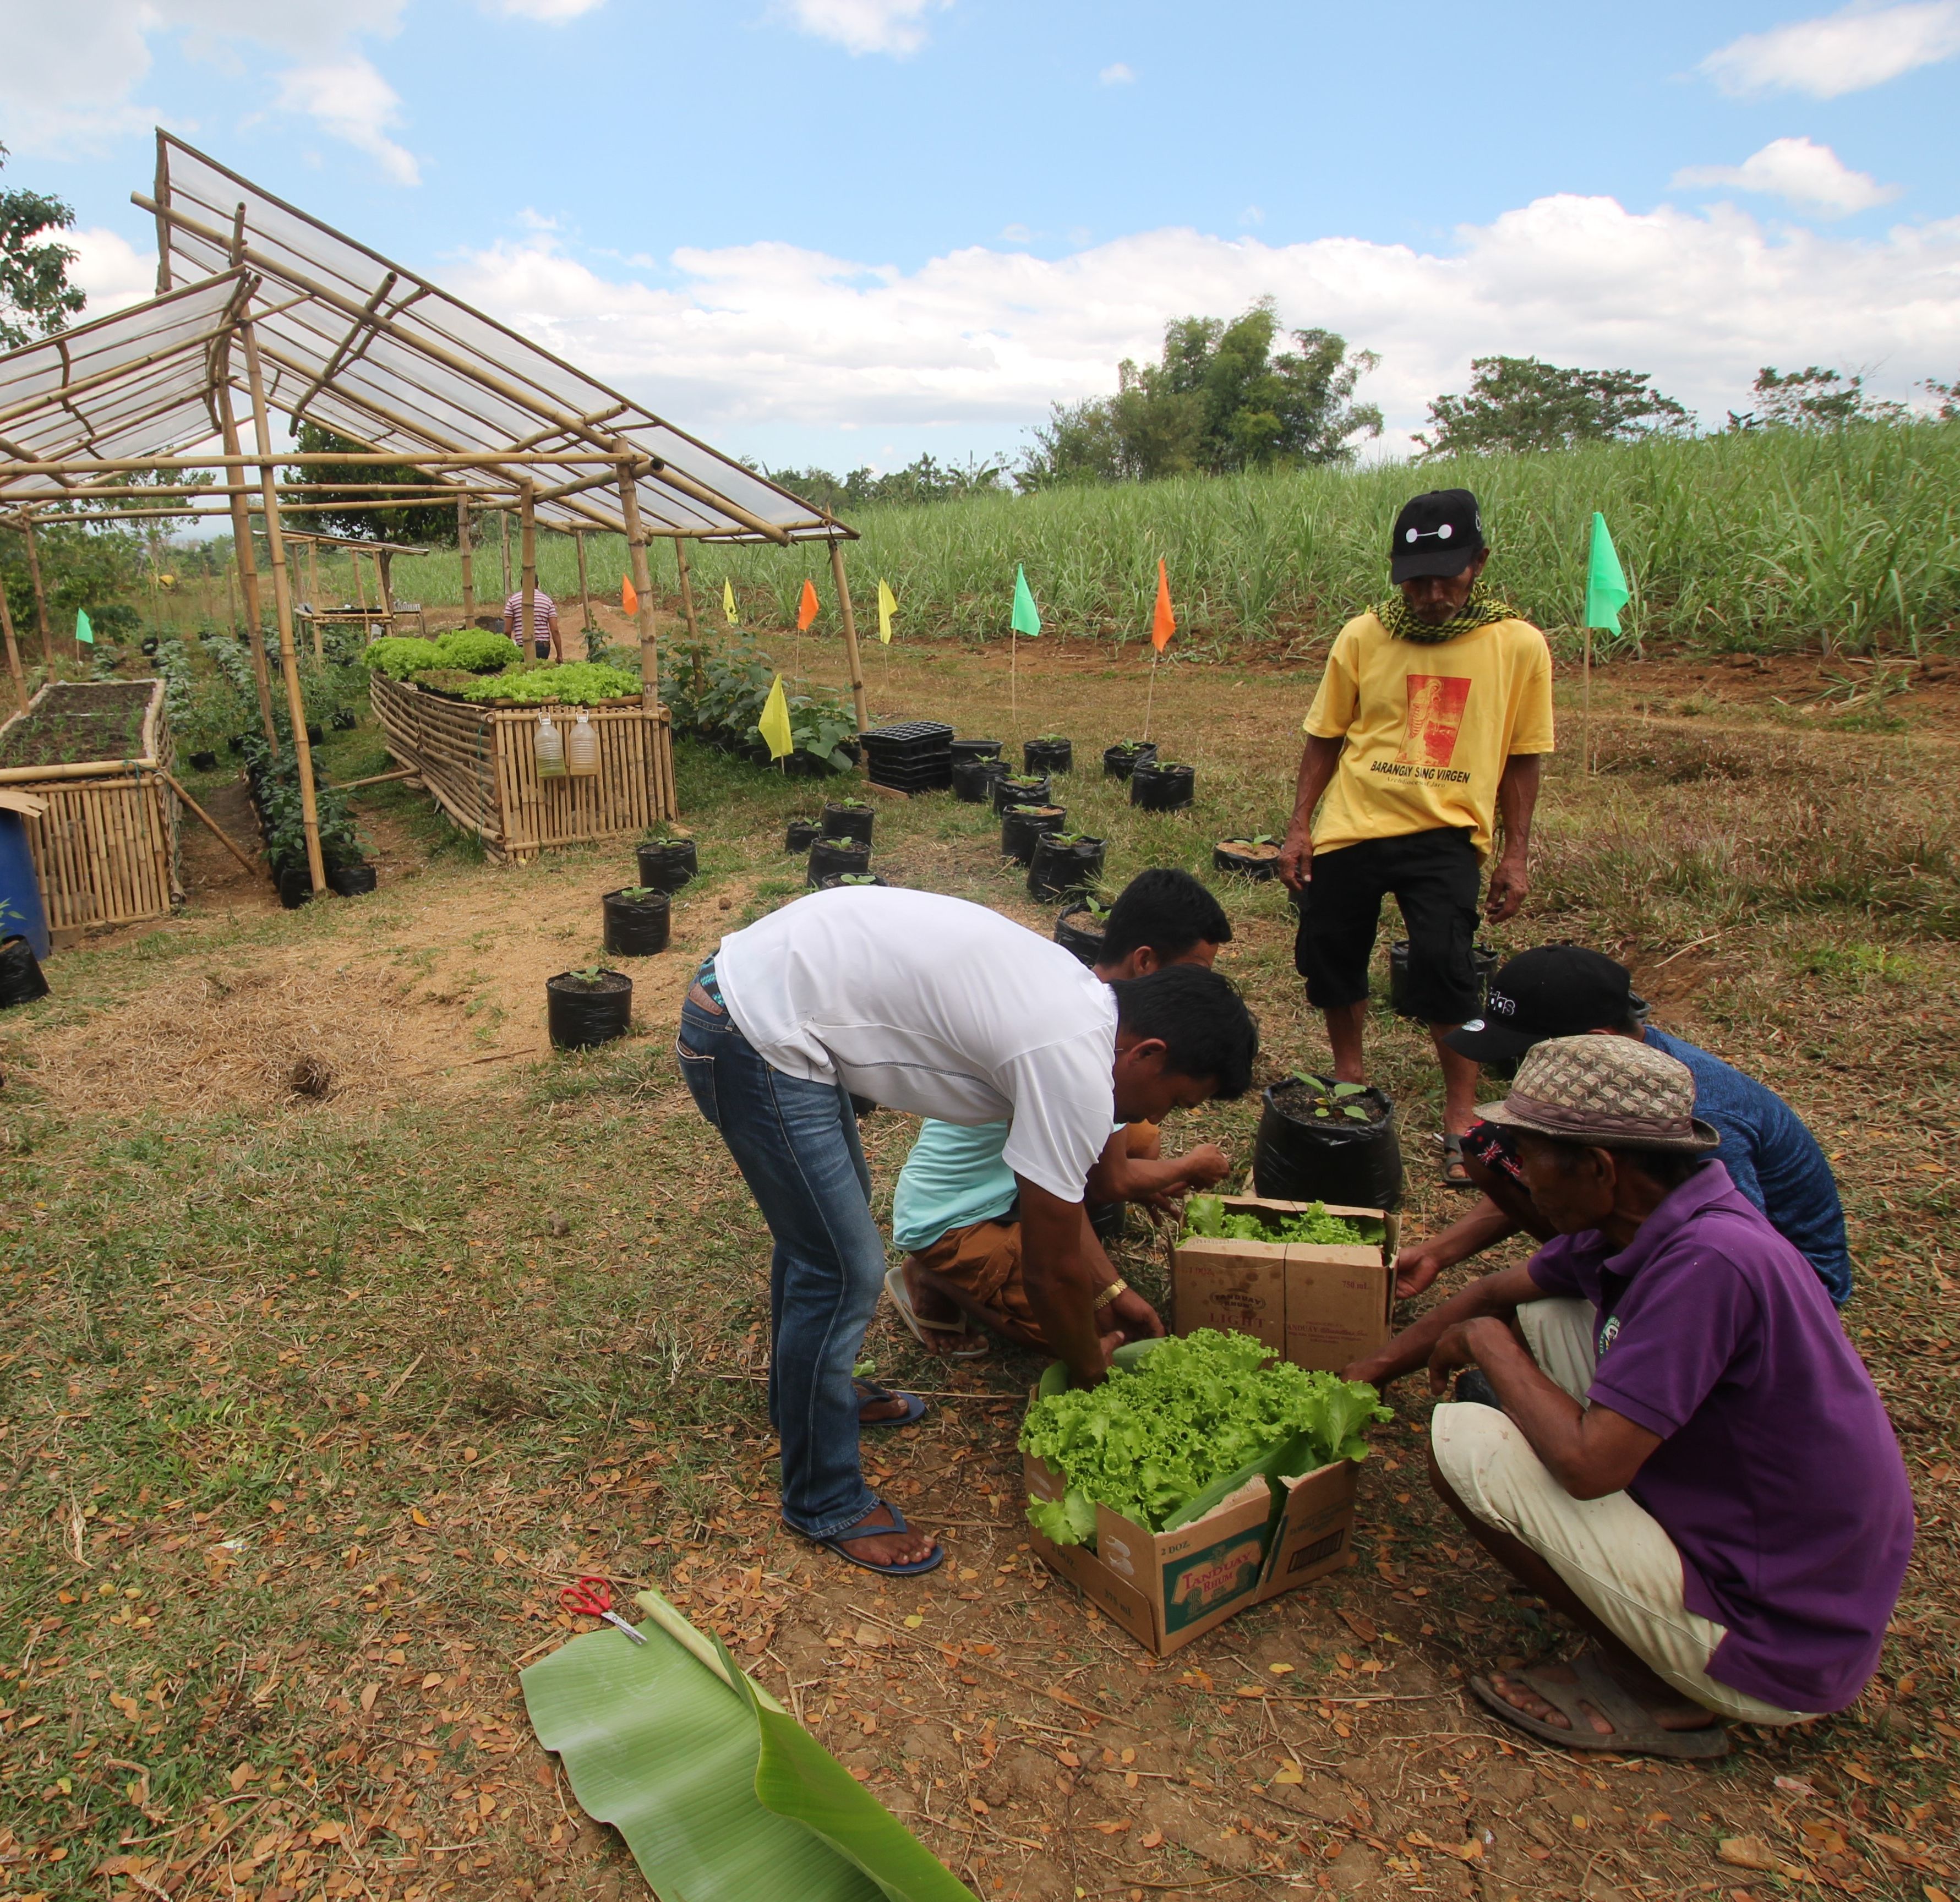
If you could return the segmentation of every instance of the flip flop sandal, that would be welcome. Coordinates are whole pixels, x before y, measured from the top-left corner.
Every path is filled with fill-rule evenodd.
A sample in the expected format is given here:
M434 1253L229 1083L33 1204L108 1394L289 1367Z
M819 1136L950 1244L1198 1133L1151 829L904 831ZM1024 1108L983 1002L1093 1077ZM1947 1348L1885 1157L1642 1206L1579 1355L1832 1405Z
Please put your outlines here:
M918 1316L911 1302L905 1285L902 1267L890 1267L885 1274L885 1289L900 1319L922 1346L932 1352L957 1360L985 1357L990 1350L985 1336L975 1334L964 1318L957 1327L924 1321ZM971 1344L950 1348L928 1338L928 1334L947 1336Z
M1645 1755L1688 1760L1713 1760L1729 1754L1726 1729L1719 1722L1697 1730L1671 1731L1664 1729L1612 1678L1596 1651L1587 1650L1572 1662L1577 1683L1561 1684L1545 1676L1541 1668L1506 1671L1505 1677L1521 1684L1566 1716L1571 1728L1565 1729L1523 1712L1505 1699L1489 1681L1480 1676L1469 1680L1472 1692L1502 1721L1555 1747L1578 1751ZM1586 1706L1613 1727L1603 1736L1595 1729Z
M830 1550L854 1566L889 1577L905 1577L921 1575L937 1569L944 1560L945 1548L938 1544L928 1558L906 1564L878 1564L855 1555L846 1548L854 1540L892 1532L905 1532L911 1529L898 1506L879 1497L871 1512L883 1506L889 1512L892 1525L856 1534L854 1528L871 1516L870 1511L843 1533L817 1539L806 1534L799 1535Z
M853 1384L861 1402L860 1427L864 1428L892 1428L909 1426L921 1419L928 1411L928 1402L918 1395L896 1392L874 1382L854 1378ZM867 1419L862 1416L862 1402L895 1400L903 1401L906 1409L902 1414Z
M1441 1178L1445 1187L1465 1191L1475 1188L1465 1162L1462 1137L1447 1134L1440 1139L1443 1152Z

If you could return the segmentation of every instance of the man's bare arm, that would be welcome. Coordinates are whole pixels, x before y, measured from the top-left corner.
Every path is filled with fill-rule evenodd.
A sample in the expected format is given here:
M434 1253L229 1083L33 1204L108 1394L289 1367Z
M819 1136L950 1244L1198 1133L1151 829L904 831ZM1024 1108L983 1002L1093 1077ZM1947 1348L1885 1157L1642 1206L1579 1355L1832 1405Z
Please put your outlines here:
M1486 913L1492 922L1502 922L1516 914L1529 889L1528 867L1530 830L1542 779L1542 755L1517 754L1509 756L1497 789L1497 803L1503 837L1503 849L1491 875L1486 899Z
M1312 813L1337 770L1344 740L1309 735L1297 773L1295 809L1278 862L1278 873L1290 890L1299 892L1309 879L1312 853L1310 829Z
M1562 1389L1540 1369L1505 1321L1488 1316L1473 1318L1454 1327L1438 1342L1430 1364L1431 1392L1443 1392L1452 1370L1475 1361L1491 1382L1501 1406L1560 1484L1575 1499L1593 1500L1624 1490L1660 1442L1661 1437L1604 1405L1585 1405Z
M1024 1284L1028 1301L1045 1338L1080 1385L1094 1385L1103 1378L1108 1366L1093 1306L1099 1287L1083 1258L1081 1242L1086 1224L1080 1201L1065 1201L1018 1175Z
M1418 1319L1378 1350L1343 1369L1343 1378L1365 1381L1376 1386L1430 1363L1436 1345L1453 1326L1472 1319L1494 1316L1503 1323L1523 1303L1543 1298L1543 1293L1524 1267L1516 1267L1495 1271L1472 1283Z

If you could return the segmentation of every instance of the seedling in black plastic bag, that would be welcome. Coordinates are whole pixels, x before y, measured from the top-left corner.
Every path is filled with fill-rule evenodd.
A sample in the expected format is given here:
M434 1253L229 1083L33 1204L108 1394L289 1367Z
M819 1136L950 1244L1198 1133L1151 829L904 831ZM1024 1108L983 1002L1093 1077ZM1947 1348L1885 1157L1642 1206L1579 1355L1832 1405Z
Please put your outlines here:
M1366 1095L1366 1085L1340 1081L1325 1086L1319 1079L1305 1072L1295 1071L1292 1081L1313 1092L1305 1105L1316 1120L1332 1120L1336 1113L1348 1119L1367 1124L1371 1118L1367 1108L1348 1099Z

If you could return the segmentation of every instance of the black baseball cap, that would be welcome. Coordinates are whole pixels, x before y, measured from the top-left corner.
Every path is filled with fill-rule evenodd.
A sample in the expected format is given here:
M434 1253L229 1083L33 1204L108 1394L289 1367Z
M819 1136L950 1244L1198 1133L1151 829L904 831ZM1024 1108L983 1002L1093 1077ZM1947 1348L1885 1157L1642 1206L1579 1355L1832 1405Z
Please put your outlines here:
M1460 574L1474 557L1486 548L1479 510L1475 494L1464 488L1424 492L1406 502L1397 516L1392 534L1390 573L1393 584L1424 577L1452 577Z
M1555 944L1534 948L1509 959L1490 978L1483 1018L1466 1023L1444 1040L1457 1052L1484 1063L1513 1063L1540 1041L1621 1026L1643 1004L1632 991L1628 969L1602 953L1575 945Z

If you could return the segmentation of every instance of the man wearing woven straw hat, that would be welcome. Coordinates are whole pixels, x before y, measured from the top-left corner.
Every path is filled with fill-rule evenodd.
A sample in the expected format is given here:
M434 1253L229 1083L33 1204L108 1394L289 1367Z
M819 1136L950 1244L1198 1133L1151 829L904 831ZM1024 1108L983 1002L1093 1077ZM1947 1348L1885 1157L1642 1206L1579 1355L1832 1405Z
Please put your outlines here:
M1707 1758L1725 1753L1722 1718L1777 1726L1847 1707L1873 1675L1914 1541L1911 1503L1904 1463L1882 1402L1811 1265L1732 1185L1712 1127L1694 1119L1694 1080L1685 1065L1653 1048L1620 1038L1582 1035L1538 1043L1521 1062L1510 1096L1481 1114L1515 1133L1528 1188L1558 1233L1525 1265L1483 1277L1345 1374L1379 1384L1427 1363L1434 1393L1460 1368L1456 1398L1432 1416L1431 1483L1488 1552L1594 1640L1575 1659L1474 1678L1473 1690L1505 1722L1565 1748Z
M1443 490L1414 497L1397 515L1390 551L1390 596L1341 629L1306 720L1294 813L1277 866L1300 910L1294 959L1311 1003L1324 1013L1336 1079L1362 1083L1369 965L1385 895L1395 897L1408 935L1408 1008L1430 1026L1444 1082L1443 1178L1451 1187L1471 1188L1461 1140L1472 1121L1478 1068L1444 1040L1478 1010L1475 953L1480 884L1501 816L1503 846L1491 872L1484 910L1493 923L1513 917L1527 895L1527 849L1542 756L1554 749L1549 650L1543 635L1481 584L1489 555L1476 498L1468 490Z

